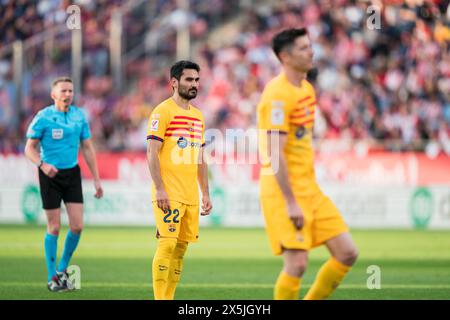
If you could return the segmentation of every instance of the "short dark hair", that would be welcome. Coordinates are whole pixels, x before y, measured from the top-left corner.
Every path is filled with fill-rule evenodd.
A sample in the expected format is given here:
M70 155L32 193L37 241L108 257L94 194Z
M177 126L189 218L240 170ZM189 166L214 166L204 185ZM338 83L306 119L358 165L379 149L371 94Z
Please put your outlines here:
M301 36L307 35L307 31L306 28L290 28L292 29L287 29L282 31L278 33L273 37L272 44L272 48L279 60L280 58L279 54L284 50L284 49L289 47L292 46L296 39Z
M59 77L53 80L52 85L52 90L58 83L63 82L68 82L73 83L71 78L66 76L61 76L63 77Z
M184 70L185 69L193 69L197 71L198 72L200 72L200 68L198 64L194 62L185 60L182 60L177 62L171 67L170 72L170 80L171 78L175 78L179 81L181 77Z

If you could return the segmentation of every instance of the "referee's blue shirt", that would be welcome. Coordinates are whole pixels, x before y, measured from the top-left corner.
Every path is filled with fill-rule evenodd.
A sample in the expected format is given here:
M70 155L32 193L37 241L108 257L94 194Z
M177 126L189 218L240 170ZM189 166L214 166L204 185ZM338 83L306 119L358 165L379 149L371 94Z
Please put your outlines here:
M40 149L41 155L41 159L45 162L51 164L59 169L66 169L75 167L78 162L78 153L80 142L91 137L89 126L84 112L80 109L74 106L70 105L67 112L57 110L55 105L51 105L38 112L29 126L27 132L27 138L35 139L39 139L41 145Z

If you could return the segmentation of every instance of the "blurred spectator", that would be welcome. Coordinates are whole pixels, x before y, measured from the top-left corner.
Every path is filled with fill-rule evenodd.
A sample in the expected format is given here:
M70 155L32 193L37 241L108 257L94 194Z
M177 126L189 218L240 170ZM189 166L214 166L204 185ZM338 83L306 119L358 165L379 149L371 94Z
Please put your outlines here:
M124 92L118 92L114 87L110 69L109 36L114 9L127 7L127 1L79 0L73 2L81 7L83 28L83 78L82 91L77 98L77 104L85 108L91 120L94 139L100 149L117 151L128 150L145 150L145 130L148 116L155 104L170 95L167 70L174 61L176 53L176 29L180 27L180 16L186 17L193 49L193 59L201 64L201 93L195 102L204 112L208 127L224 130L228 128L251 128L255 126L255 108L264 85L279 71L279 64L270 47L272 34L286 27L307 27L312 40L318 74L310 76L317 90L318 111L315 134L318 139L363 140L372 148L396 151L443 151L450 155L450 22L450 8L447 1L392 0L378 1L329 0L273 1L252 7L239 0L189 1L191 13L186 16L178 9L176 0L163 0L135 3L135 8L123 14L124 56ZM27 49L27 68L24 75L24 107L19 119L20 125L12 125L14 98L11 55L0 53L0 151L17 152L21 150L25 128L35 112L50 102L49 83L54 76L68 73L70 69L70 37L55 35L55 41ZM0 46L7 46L17 39L26 39L40 32L65 23L65 8L72 2L51 0L33 1L0 0ZM370 4L378 5L381 13L381 29L369 30L366 25L367 9Z

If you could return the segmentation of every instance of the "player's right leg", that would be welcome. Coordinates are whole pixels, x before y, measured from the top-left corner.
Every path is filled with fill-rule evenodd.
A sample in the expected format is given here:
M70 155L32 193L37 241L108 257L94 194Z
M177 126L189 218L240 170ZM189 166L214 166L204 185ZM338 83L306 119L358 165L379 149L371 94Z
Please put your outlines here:
M60 221L61 212L60 208L62 196L62 190L57 177L53 178L54 179L48 177L39 169L39 180L41 197L44 211L45 211L47 219L47 230L44 243L44 248L48 279L47 286L50 291L54 292L67 290L61 283L57 275L56 270L57 244L61 222Z
M284 197L261 197L261 205L265 220L265 226L274 255L283 255L284 262L284 266L280 274L277 279L274 290L274 300L291 300L298 299L301 282L301 278L306 268L308 253L307 251L310 247L311 241L310 224L311 222L309 208L304 208L305 220L305 225L301 230L297 230L289 218Z
M188 241L183 241L178 239L177 243L172 256L170 264L168 280L166 288L166 299L173 300L175 295L176 288L180 280L183 268L183 264L184 256L187 250L188 246Z
M67 289L61 282L57 274L56 267L57 245L58 238L60 227L60 208L56 209L46 210L45 211L47 218L47 232L45 236L44 247L48 278L47 281L47 286L50 291L54 292L63 291Z
M172 256L177 244L177 238L168 238L160 236L158 240L158 246L153 259L152 266L153 289L154 295L154 300L167 300L166 292L168 281Z
M181 275L183 271L183 260L189 243L198 241L199 233L199 215L200 211L198 205L187 205L184 214L180 217L180 230L178 235L178 239L176 247L172 256L168 281L166 289L166 298L170 300L174 300L176 288L181 278Z
M166 295L168 285L172 259L177 247L178 237L180 230L180 222L186 210L186 206L178 202L170 201L170 209L165 212L160 209L154 201L153 204L153 208L157 229L158 245L153 260L152 266L153 288L155 300L166 300L171 298Z
M308 251L304 250L290 249L284 249L282 254L284 261L284 265L282 270L277 280L274 291L274 300L296 300L299 298L299 294L302 276L306 270L308 259Z

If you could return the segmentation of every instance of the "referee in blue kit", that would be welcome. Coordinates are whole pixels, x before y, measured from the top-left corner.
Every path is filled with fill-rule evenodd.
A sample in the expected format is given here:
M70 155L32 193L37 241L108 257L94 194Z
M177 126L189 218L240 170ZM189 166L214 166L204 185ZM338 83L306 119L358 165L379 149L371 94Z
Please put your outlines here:
M74 286L70 281L66 270L70 260L78 244L83 226L83 198L80 169L78 165L78 152L81 143L83 155L94 178L95 192L95 198L101 198L103 194L97 164L95 151L91 138L89 125L83 112L71 104L73 99L73 88L72 79L65 77L53 80L51 94L54 104L47 107L37 113L30 125L27 132L27 140L25 148L25 154L38 168L40 189L43 206L47 217L47 231L44 242L46 263L48 274L48 289L53 292L73 290ZM63 253L58 265L56 267L57 244L61 221L61 200L64 201L67 211L70 229L66 238ZM36 148L40 142L40 153Z

